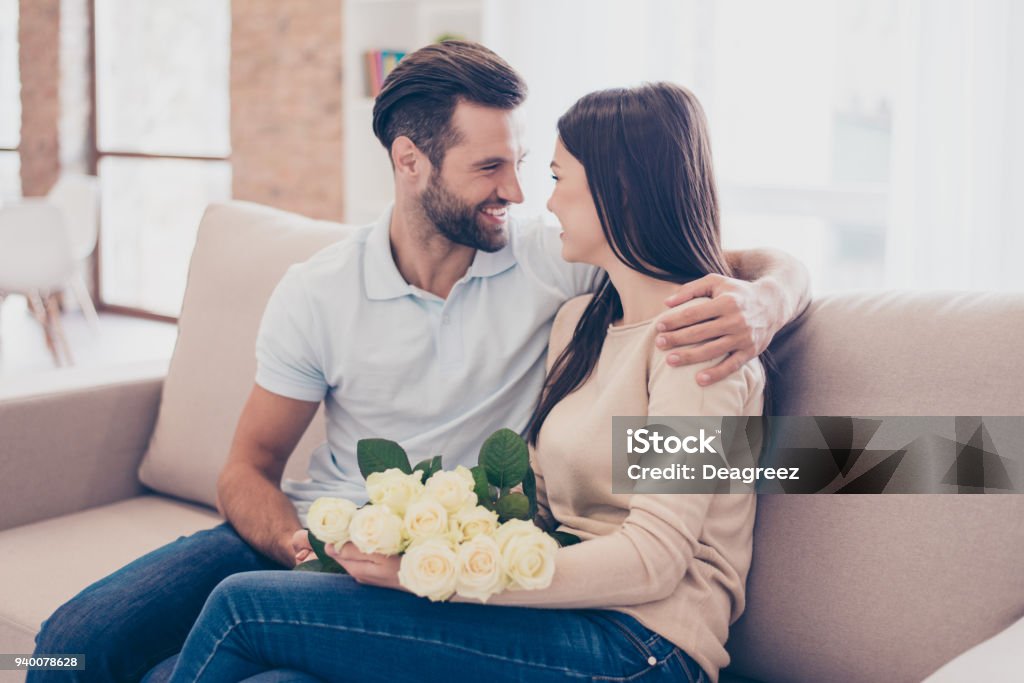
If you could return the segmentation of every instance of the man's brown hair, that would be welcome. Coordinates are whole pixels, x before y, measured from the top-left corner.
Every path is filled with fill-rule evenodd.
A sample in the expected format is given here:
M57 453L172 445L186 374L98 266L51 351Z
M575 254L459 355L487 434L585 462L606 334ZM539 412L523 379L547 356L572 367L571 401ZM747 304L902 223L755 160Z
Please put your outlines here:
M373 108L373 131L390 155L392 142L399 136L408 136L428 158L436 169L440 169L447 149L459 141L458 132L451 124L452 114L459 100L506 110L517 108L526 97L527 89L522 77L498 55L478 43L450 40L422 48L404 58L385 80Z

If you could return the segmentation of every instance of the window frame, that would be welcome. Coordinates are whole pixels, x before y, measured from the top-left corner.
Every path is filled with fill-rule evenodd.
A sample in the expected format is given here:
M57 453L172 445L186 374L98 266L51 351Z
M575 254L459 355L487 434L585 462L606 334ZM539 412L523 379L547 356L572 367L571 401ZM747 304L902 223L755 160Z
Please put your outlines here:
M90 80L89 95L89 109L86 160L87 172L99 178L99 165L103 158L165 159L208 162L222 162L231 163L231 154L224 156L157 154L100 149L98 143L98 122L100 113L98 109L96 47L97 41L96 0L88 0L88 53ZM102 200L99 202L97 224L97 243L91 258L93 271L93 284L96 295L96 305L98 310L127 316L176 324L180 318L142 308L112 303L105 300L102 287L102 264L101 249L103 234Z
M18 155L19 165L21 157L21 132L19 125L18 134L18 144L12 147L0 145L0 153L14 153ZM15 4L16 12L16 24L20 26L20 5ZM17 45L16 56L16 60L20 60L21 45L19 40ZM21 83L20 63L19 61L18 75L18 83ZM19 98L20 96L20 86L19 88Z

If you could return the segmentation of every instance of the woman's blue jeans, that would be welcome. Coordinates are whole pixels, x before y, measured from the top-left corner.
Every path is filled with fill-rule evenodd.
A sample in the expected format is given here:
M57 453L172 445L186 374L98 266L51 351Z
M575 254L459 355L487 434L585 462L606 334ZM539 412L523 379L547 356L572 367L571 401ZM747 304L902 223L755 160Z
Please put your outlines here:
M383 682L516 681L630 681L638 683L707 681L702 670L685 652L627 615L605 610L558 610L504 607L462 603L433 603L405 592L361 585L344 575L291 572L259 571L233 575L221 582L211 594L187 640L171 676L172 682L222 682L243 680L273 670L293 676L279 680Z

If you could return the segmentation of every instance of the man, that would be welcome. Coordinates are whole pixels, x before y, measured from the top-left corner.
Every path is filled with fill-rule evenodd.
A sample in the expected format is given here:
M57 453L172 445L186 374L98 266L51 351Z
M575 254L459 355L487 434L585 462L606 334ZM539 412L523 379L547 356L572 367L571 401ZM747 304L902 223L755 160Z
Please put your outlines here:
M88 667L81 680L135 680L168 657L147 679L156 680L166 674L209 593L221 579L239 571L291 568L311 553L301 524L311 501L324 494L366 501L354 451L358 439L377 435L399 441L415 459L443 453L446 467L474 464L482 439L501 426L523 431L543 382L543 364L550 325L561 303L592 288L595 269L563 262L557 230L511 223L507 206L523 201L517 172L523 156L515 112L527 93L520 76L496 55L480 45L453 41L430 46L407 57L388 77L374 107L374 131L390 155L395 179L395 204L381 220L289 269L268 302L256 343L258 371L218 485L218 507L229 522L163 547L84 590L46 621L37 640L37 653L84 652ZM721 379L765 348L773 334L807 305L806 273L789 258L758 252L729 255L738 272L759 279L752 283L712 276L681 286L671 306L705 294L713 301L678 312L666 309L663 348L676 348L676 365L729 355L703 378L705 384ZM280 481L285 463L322 400L326 403L328 441L312 456L307 482ZM373 563L372 555L348 559Z

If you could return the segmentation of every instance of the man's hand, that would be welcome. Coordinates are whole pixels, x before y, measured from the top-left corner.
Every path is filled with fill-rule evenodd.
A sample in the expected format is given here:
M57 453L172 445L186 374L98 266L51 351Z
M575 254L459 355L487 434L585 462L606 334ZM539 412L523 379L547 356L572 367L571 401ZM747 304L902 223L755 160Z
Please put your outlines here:
M725 355L721 362L697 375L697 382L703 386L712 384L735 372L745 363L764 351L784 321L780 320L775 294L765 290L762 281L749 282L715 274L711 274L681 286L665 303L673 309L659 316L657 344L662 349L676 349L666 358L669 365L680 366L703 362ZM679 310L679 305L698 297L710 297L711 301L701 303Z
M399 583L398 574L401 559L400 556L387 556L380 554L370 554L362 553L352 542L347 542L342 547L340 553L334 549L334 544L329 543L325 545L326 552L340 564L358 583L362 584L401 590L407 590Z
M310 560L315 558L315 554L309 541L308 536L308 532L305 528L295 531L291 538L291 544L296 566Z

